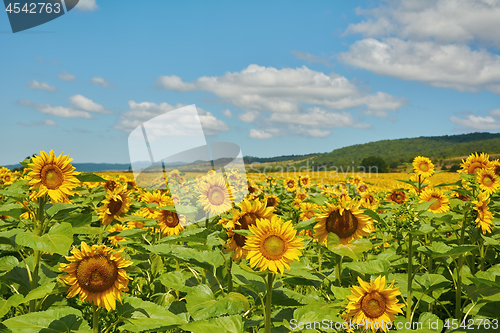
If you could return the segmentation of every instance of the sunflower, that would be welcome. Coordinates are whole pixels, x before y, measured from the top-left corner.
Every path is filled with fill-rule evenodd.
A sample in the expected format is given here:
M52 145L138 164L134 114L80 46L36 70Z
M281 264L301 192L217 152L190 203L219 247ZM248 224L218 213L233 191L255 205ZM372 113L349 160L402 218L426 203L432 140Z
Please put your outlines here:
M304 248L302 239L296 236L296 231L291 221L283 223L280 217L274 215L269 219L258 219L255 225L249 225L249 230L253 233L249 237L248 235L244 249L248 251L247 259L248 259L252 268L260 268L260 272L268 269L277 275L279 270L282 276L285 268L290 270L289 263L295 260L299 260L299 258L302 254L300 250Z
M69 273L60 279L70 286L68 293L67 298L71 298L79 294L81 300L91 302L97 306L104 307L109 311L116 308L116 300L121 301L122 291L128 291L127 287L129 278L123 268L130 266L133 263L121 257L121 253L103 245L92 245L90 248L83 240L79 249L74 247L70 252L74 255L65 258L72 263L67 264L61 263L59 270Z
M101 219L103 225L108 225L115 220L120 220L121 215L127 213L130 207L131 201L129 196L130 192L128 190L126 185L122 185L116 188L112 191L108 193L103 201L103 206L97 209L99 219Z
M307 175L303 176L301 176L299 180L300 181L300 185L303 187L309 187L310 185L310 177Z
M386 199L394 202L398 204L401 204L406 201L407 198L405 192L398 190L392 190L388 195Z
M128 225L125 226L120 224L116 224L109 228L108 231L110 233L119 232L124 230L131 229L132 228ZM118 242L125 241L127 240L123 237L119 235L115 235L113 236L109 236L107 237L110 242L115 246L119 245L118 244Z
M356 189L358 193L366 193L368 190L369 189L367 184L363 183L362 183L358 185Z
M303 221L313 218L316 216L316 212L313 210L315 209L319 206L318 205L313 203L308 203L302 202L300 205L300 220Z
M369 234L373 229L373 222L371 218L363 214L359 208L359 204L356 204L355 201L344 198L340 201L338 206L328 203L324 206L322 208L323 213L318 216L318 223L314 226L315 236L318 239L319 243L325 243L329 233L334 233L339 237L341 242L345 245L354 239L360 238Z
M500 161L497 159L491 162L491 166L494 172L497 177L500 177Z
M274 207L266 207L266 204L257 199L253 201L249 201L248 199L245 199L238 205L241 210L233 209L233 219L226 224L226 228L229 229L228 234L229 238L227 242L225 252L235 251L232 257L235 260L239 260L247 256L247 251L243 248L246 243L246 237L235 233L231 230L249 230L249 226L255 224L257 220L262 218L269 219L273 216Z
M171 198L167 195L158 190L154 192L146 192L140 196L139 201L146 203L146 204L155 203L160 207L163 207L171 204ZM142 207L139 212L139 215L148 218L157 219L158 211L152 208Z
M448 198L444 195L442 191L436 188L426 188L420 195L420 203L436 200L429 208L430 211L434 213L445 213L449 211L450 207Z
M418 174L411 174L409 178L411 181L416 182L420 182L420 191L421 191L430 185L430 180L421 176L420 175L420 179ZM416 184L417 186L410 185L411 187L411 189L409 190L411 193L418 194L419 189L418 188L418 184Z
M420 176L424 178L427 178L433 175L435 171L435 169L434 165L429 158L421 156L417 156L413 161L412 166L413 164L415 174Z
M160 210L158 218L158 226L163 236L168 235L166 236L179 235L184 228L187 219L184 215L180 214L167 210Z
M489 160L489 155L482 152L479 156L477 153L472 153L474 154L469 155L467 159L464 161L463 159L461 165L462 169L458 171L462 173L474 174L478 172L478 171L482 169L486 169L490 168L491 164Z
M373 332L377 332L379 328L382 331L387 331L387 324L392 323L395 319L394 313L402 313L401 308L405 305L398 303L397 296L401 295L399 288L394 288L394 280L388 288L385 288L386 280L384 276L379 276L375 281L365 282L358 276L359 286L353 286L349 288L353 293L353 295L348 295L349 303L346 308L347 314L345 319L351 319L355 322L360 319L364 324L364 331L371 328Z
M12 172L8 169L3 167L0 167L0 184L9 185L13 183L14 181L14 176Z
M224 177L221 175L214 175L205 177L205 179L199 183L198 188L200 194L199 201L203 207L203 209L213 215L217 215L225 212L231 209L232 205L231 199L229 194L229 190L225 181Z
M476 175L476 179L478 183L480 188L488 195L490 195L495 192L500 188L500 179L495 173L493 169L482 169L478 171Z
M266 196L266 207L277 207L280 201L278 197L275 195L269 195L271 196Z
M297 182L295 179L291 178L286 178L284 181L284 186L288 192L295 192L297 187Z
M360 206L366 208L373 210L374 209L378 207L379 203L379 202L372 193L366 192L361 194Z
M35 155L32 159L32 163L28 164L29 170L28 176L32 179L29 182L30 190L38 190L37 192L33 192L31 196L34 198L42 197L48 194L53 202L69 202L68 197L74 193L72 190L81 182L74 176L79 174L71 164L72 159L67 157L69 155L62 156L62 152L57 158L54 154L53 149L48 154L44 151L40 151L40 155Z
M482 234L491 233L493 224L492 220L493 214L489 210L488 205L490 201L489 197L484 191L478 195L477 201L473 201L473 204L475 204L474 210L478 211L477 212L477 216L475 220L476 226L482 230Z

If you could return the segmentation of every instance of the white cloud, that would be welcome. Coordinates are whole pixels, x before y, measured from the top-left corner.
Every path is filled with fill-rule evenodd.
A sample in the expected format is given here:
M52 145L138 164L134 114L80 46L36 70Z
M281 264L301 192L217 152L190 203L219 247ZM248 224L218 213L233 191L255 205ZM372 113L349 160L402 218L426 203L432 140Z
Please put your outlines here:
M35 126L46 126L53 127L58 125L52 120L45 120L43 121L33 121L29 123L20 122L16 123L21 126L28 126L26 127Z
M481 89L489 90L495 93L500 93L500 56L490 53L483 49L475 51L465 45L454 44L446 45L440 45L434 42L423 42L405 41L395 38L388 38L381 41L370 38L357 41L351 45L348 52L339 54L339 58L344 62L353 66L366 69L378 74L391 76L406 80L416 80L426 82L432 86L456 89L462 91L477 91Z
M322 57L316 56L312 54L306 52L292 51L290 52L293 53L297 59L305 60L308 62L315 62L323 64L328 67L331 67L331 65L327 59Z
M246 123L251 123L255 121L259 114L259 113L254 111L251 111L238 115L238 118L242 121Z
M109 82L103 78L99 76L91 78L91 82L96 85L103 86L101 87L108 88L109 86Z
M496 109L493 109L489 111L489 115L495 117L500 117L500 108Z
M407 0L403 1L389 0L387 4L373 9L356 9L357 14L369 17L368 19L359 23L349 25L345 34L359 33L366 37L372 37L397 36L404 39L421 40L433 40L439 43L467 43L473 41L478 42L483 45L492 45L500 47L500 1L496 0Z
M350 127L363 129L370 127L370 124L364 123L357 123L354 117L350 113L344 112L331 112L318 108L307 109L305 113L299 115L281 114L272 114L268 121L278 123L282 123L300 125L303 127L313 127L314 129L325 128Z
M71 104L74 108L84 110L84 111L100 113L105 114L109 114L110 112L103 106L99 104L94 102L90 99L79 94L70 97L69 100Z
M279 135L279 130L277 129L260 130L258 129L250 129L249 136L250 138L263 139L268 139L273 137Z
M131 110L121 114L119 122L114 127L128 133L145 122L157 116L182 107L187 105L179 103L176 105L171 105L165 102L158 104L150 102L145 102L137 103L131 100L128 103ZM221 131L228 131L229 129L228 125L223 121L218 119L211 113L199 108L197 108L199 118L206 135L214 135ZM192 122L193 118L186 118L186 122L183 122L183 119L176 119L176 125L181 131L184 128L188 129L192 126L187 122Z
M58 77L62 80L67 81L75 81L76 79L75 75L72 74L67 72L68 71L64 71L60 73L58 73Z
M491 116L483 117L479 116L470 115L465 119L454 117L449 117L452 122L461 126L470 128L478 130L496 130L500 129L500 121L496 120Z
M49 85L48 83L44 82L39 82L35 80L31 81L26 84L29 88L37 90L53 91L57 91L58 90L57 87Z
M163 88L178 91L196 90L212 92L223 100L247 111L262 111L289 114L298 114L303 110L302 104L308 104L336 109L343 109L364 106L370 109L378 109L387 105L392 111L406 104L406 100L383 93L378 93L370 95L365 93L344 77L334 73L326 74L312 70L304 66L300 68L288 68L278 69L271 67L258 66L253 64L240 72L227 73L218 77L201 77L190 83L183 82L178 76L161 76L157 81Z
M47 104L34 103L30 101L26 100L20 100L17 102L21 105L34 108L38 111L42 113L48 114L61 117L75 117L82 118L91 119L92 117L88 112L75 110L70 108L67 108L59 106L54 106Z
M225 117L232 118L233 115L232 114L230 110L228 109L226 109L222 111L222 113Z
M96 3L96 0L80 0L76 7L77 8L82 11L92 11L97 9L98 7Z

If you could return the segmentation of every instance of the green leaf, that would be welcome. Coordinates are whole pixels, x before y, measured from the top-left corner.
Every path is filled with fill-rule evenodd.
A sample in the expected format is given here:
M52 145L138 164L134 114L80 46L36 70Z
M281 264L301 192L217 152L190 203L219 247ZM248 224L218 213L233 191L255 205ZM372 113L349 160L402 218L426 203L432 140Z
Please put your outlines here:
M367 208L363 210L363 214L367 215L368 216L374 220L380 223L384 226L388 226L387 225L384 219L383 219L375 212Z
M56 284L57 283L54 282L50 283L44 284L30 291L25 297L24 303L34 299L39 299L44 297L51 292L52 292Z
M329 250L341 256L346 256L354 260L359 260L359 256L364 252L368 251L372 249L373 245L369 240L365 239L357 239L345 245L341 244L334 246L328 246ZM332 234L334 233L330 233L330 235Z
M158 279L166 288L171 289L177 290L183 292L188 292L195 284L187 285L185 284L189 283L188 279L193 275L186 271L174 271L166 273L162 274Z
M415 281L422 286L422 290L425 292L429 292L440 288L445 288L451 285L451 281L448 280L443 276L439 274L433 274L425 273L427 274L420 275L416 275L414 278Z
M238 230L234 229L233 232L239 235L241 235L247 237L253 235L253 233L249 230L242 229Z
M73 235L71 223L63 222L63 223L55 225L50 229L48 233L42 236L37 236L34 232L26 231L26 232L17 234L16 239L16 243L23 246L29 247L36 250L53 253L57 253L63 255L67 255L69 249L73 241L72 233Z
M16 306L24 302L24 296L20 294L15 294L11 296L10 296L8 300L0 300L0 318L2 318L9 311L11 307Z
M252 290L258 294L259 292L263 294L266 292L266 285L261 277L253 272L249 272L241 267L247 267L242 264L238 265L232 265L232 276L234 281L239 285L244 286Z
M78 175L74 176L81 182L107 182L107 180L97 175L92 173L83 172Z
M80 311L70 307L60 307L43 311L22 315L5 320L3 323L7 328L16 333L31 333L35 332L58 333L76 332L81 333L90 333L91 330L87 322L83 319Z
M0 271L7 272L5 271L9 271L15 267L19 264L19 262L17 258L13 256L5 256L0 258Z
M317 222L317 220L313 218L305 221L303 221L295 225L295 229L298 231L304 230L307 229L312 229L312 228Z
M246 297L238 293L232 292L217 301L210 288L206 285L201 285L196 287L193 287L186 297L188 313L196 320L200 320L218 316L235 314L246 311L251 307Z
M182 329L189 332L198 333L211 333L215 332L220 333L244 333L244 327L243 322L241 316L227 316L223 317L213 318L206 320L200 320L189 323L181 326Z
M175 328L186 323L186 321L169 311L166 307L160 306L151 302L142 300L138 298L126 296L123 300L123 304L117 304L117 312L121 320L125 321L127 323L119 328L122 330L134 332L142 332L155 330L159 330L163 331L169 329Z
M80 208L80 206L78 205L67 203L55 203L53 206L46 210L47 215L55 219L59 219L64 216L68 213L76 209Z
M158 245L145 246L146 250L150 251L157 254L164 256L173 257L193 265L207 269L211 271L215 268L220 266L224 264L224 259L219 251L199 251L193 248L170 244L156 244Z
M169 236L162 239L161 243L168 243L189 242L194 242L205 243L209 234L213 232L212 230L205 228L193 228L191 229L187 229L183 231L178 235Z
M6 189L0 190L0 196L11 197L17 199L17 201L21 201L25 199L27 197L28 187L26 184L26 181L17 181L12 184Z
M381 274L389 271L391 264L388 260L371 260L373 261L359 262L349 262L342 265L351 270L358 272L362 274L370 274L372 275Z
M9 216L16 218L19 218L25 211L26 213L26 209L22 207L22 205L15 203L17 204L9 204L1 205L0 208L0 215L4 215Z

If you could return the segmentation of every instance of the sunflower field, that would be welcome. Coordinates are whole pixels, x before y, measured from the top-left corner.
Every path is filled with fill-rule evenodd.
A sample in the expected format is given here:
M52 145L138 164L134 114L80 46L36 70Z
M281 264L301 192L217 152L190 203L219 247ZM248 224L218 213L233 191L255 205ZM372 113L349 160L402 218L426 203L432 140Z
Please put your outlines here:
M25 167L21 173L0 167L0 332L26 333L39 332L193 332L197 333L256 332L500 332L500 251L499 214L500 162L483 153L474 153L464 160L458 173L437 172L430 158L415 156L410 174L365 176L357 174L338 178L307 172L288 174L246 174L239 169L226 170L225 176L212 172L202 176L202 181L192 182L198 175L173 170L166 172L155 181L164 187L139 187L131 173L77 173L68 156L43 152L22 162ZM227 187L244 189L245 197L239 198Z

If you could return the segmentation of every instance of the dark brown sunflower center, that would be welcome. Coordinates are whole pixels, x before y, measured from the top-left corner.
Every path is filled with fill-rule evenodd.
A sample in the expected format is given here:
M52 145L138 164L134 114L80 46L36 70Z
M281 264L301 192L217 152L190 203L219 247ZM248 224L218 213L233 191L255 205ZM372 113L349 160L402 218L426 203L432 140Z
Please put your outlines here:
M115 181L111 180L105 183L105 187L108 191L112 191L116 188L118 184Z
M406 198L406 197L404 193L400 191L397 191L393 193L391 197L394 202L400 204L404 202Z
M363 296L361 303L361 308L364 313L367 317L372 319L380 317L384 313L386 309L386 304L385 299L378 291L373 291Z
M327 217L325 227L328 232L337 234L341 238L346 238L352 235L356 232L358 225L358 221L356 217L348 210L344 210L342 216L339 211L335 210Z
M224 202L225 194L223 190L219 187L214 186L210 188L208 195L208 199L211 204L217 206L222 205Z
M272 236L267 237L262 244L262 248L261 251L263 256L270 260L276 260L281 259L283 255L287 250L287 246L285 242L282 238L275 235L270 235Z
M267 200L266 207L273 207L277 206L277 199L273 197L268 197Z
M164 210L163 213L163 221L168 227L172 228L176 227L179 223L179 220L177 214L173 212Z
M113 215L117 214L120 210L122 206L123 202L121 200L117 200L111 199L108 205L108 208L111 214Z
M105 256L99 255L95 255L95 256L83 259L79 264L76 271L76 277L80 287L85 290L91 292L102 292L107 290L113 286L118 276L118 269L115 263Z
M51 164L44 166L41 171L41 180L42 182L47 188L51 190L57 189L62 185L64 178L61 170L58 166Z
M258 188L257 188L253 186L249 185L248 188L248 190L250 194L254 193L258 191Z
M249 225L253 225L256 224L256 219L261 217L256 214L252 213L246 213L238 220L239 224L236 224L235 227L236 230L249 230ZM239 247L243 247L244 246L246 241L246 237L242 235L236 234L235 233L234 238L234 239Z
M295 185L296 184L292 181L290 181L287 183L287 187L289 188L293 188Z

